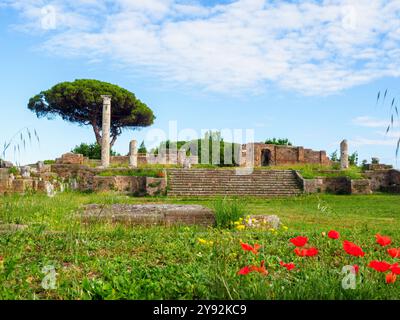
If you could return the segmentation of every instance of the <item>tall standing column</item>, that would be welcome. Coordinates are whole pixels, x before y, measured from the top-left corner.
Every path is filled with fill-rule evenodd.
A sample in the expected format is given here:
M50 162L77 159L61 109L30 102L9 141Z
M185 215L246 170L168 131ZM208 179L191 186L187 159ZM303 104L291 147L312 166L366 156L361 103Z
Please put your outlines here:
M110 163L110 137L111 115L111 96L107 95L102 95L103 101L102 125L102 130L101 159L101 163L102 167L106 168L109 167Z
M180 166L184 166L186 158L186 150L182 148L178 151L178 155L177 164L182 165Z
M347 140L343 140L340 145L341 155L340 161L341 165L341 169L345 169L349 168L348 148L348 144Z
M133 168L136 168L138 164L137 163L137 142L136 140L132 140L130 143L129 150L129 166Z

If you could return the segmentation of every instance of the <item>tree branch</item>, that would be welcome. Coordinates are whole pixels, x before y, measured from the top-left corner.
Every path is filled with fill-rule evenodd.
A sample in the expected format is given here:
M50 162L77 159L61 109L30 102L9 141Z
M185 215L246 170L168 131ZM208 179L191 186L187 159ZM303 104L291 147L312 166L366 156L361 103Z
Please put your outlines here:
M111 135L112 139L110 143L110 147L112 148L117 139L118 136L116 135Z
M100 134L100 130L95 120L91 121L91 124L93 128L93 130L95 134L96 140L99 145L101 145L102 141L102 138Z

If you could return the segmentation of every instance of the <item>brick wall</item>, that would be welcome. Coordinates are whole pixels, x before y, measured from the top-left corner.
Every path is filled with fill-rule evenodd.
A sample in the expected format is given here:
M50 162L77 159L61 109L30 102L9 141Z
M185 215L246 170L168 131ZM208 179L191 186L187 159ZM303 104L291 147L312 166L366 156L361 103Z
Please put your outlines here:
M331 162L327 156L325 151L314 151L310 149L304 149L303 147L285 146L270 145L261 143L255 143L253 144L243 145L241 150L249 150L241 155L245 155L247 152L251 155L254 151L254 166L262 166L262 154L263 150L269 150L271 154L271 158L270 165L285 165L301 163L320 164L325 165L329 165ZM241 165L246 165L246 160L242 158Z
M97 192L106 191L114 191L118 192L134 194L139 195L144 195L146 191L146 177L122 176L105 176L107 177L99 176L95 176L93 179L93 191Z

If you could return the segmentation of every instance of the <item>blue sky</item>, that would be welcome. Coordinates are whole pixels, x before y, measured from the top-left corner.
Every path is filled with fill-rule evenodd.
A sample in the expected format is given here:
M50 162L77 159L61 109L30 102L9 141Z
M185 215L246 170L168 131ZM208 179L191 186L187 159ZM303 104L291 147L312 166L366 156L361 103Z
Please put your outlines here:
M82 0L71 2L58 0L33 0L16 1L0 0L0 73L1 77L0 132L1 145L22 127L35 128L40 136L40 145L33 144L16 159L12 151L7 154L8 159L26 163L55 158L82 142L94 142L94 136L90 127L81 127L60 120L39 119L25 107L30 97L60 82L83 78L93 78L117 84L133 92L155 112L157 119L152 127L138 131L125 131L114 146L122 154L127 153L130 139L147 140L151 129L167 130L169 121L177 121L178 130L189 128L200 134L201 129L254 129L256 142L271 137L286 137L296 144L330 153L339 148L340 140L349 139L350 151L358 151L361 160L377 156L384 162L395 164L395 148L400 129L396 126L390 135L384 134L389 118L389 105L376 107L377 91L389 89L389 97L400 97L400 1L279 1L249 0L225 1L126 0L104 1Z

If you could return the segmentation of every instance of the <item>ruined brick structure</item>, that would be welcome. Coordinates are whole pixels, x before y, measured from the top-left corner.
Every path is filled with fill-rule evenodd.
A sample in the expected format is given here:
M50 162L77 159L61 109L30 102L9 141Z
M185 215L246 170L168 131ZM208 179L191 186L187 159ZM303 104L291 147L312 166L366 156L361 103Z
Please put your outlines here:
M242 145L241 156L240 162L241 166L253 166L257 167L278 165L301 164L305 163L327 165L331 164L330 160L327 156L325 151L316 151L302 147L274 145L261 143L251 143Z

